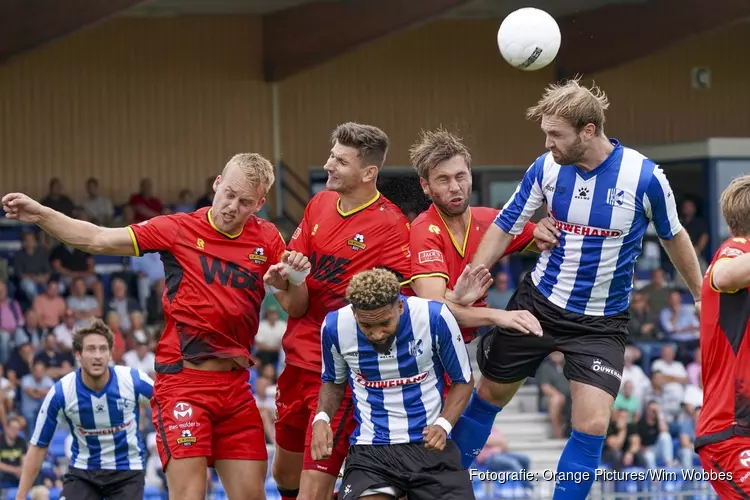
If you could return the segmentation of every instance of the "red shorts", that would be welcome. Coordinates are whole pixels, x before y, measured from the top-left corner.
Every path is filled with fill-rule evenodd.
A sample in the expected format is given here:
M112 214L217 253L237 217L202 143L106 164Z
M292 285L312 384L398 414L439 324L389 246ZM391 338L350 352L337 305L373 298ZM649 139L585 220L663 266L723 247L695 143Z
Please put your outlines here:
M322 382L320 373L289 365L286 365L277 382L275 435L278 446L287 451L297 453L304 453L303 470L315 470L337 476L348 453L350 437L357 425L353 417L353 404L351 392L348 384L343 402L331 422L334 439L332 455L325 461L314 461L311 456L312 422L317 411L318 397Z
M244 370L220 372L196 370L184 368L179 374L157 374L151 401L153 422L156 430L158 451L164 471L171 458L207 457L209 466L213 466L215 460L229 459L240 460L267 460L268 456L262 419L251 391L248 372Z
M701 447L698 453L701 464L712 486L720 499L747 499L750 495L750 438L736 436L726 440Z

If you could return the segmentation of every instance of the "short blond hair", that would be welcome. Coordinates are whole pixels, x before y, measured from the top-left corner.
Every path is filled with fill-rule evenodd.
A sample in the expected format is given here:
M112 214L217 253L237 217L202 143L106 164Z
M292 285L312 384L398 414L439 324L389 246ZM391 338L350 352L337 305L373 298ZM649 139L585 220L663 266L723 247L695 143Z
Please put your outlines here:
M428 180L430 171L443 161L449 160L456 156L461 156L465 161L471 170L471 156L469 150L463 143L461 138L451 133L444 129L440 128L432 131L421 131L419 138L411 147L409 151L410 159L412 165L420 178Z
M750 175L744 175L733 179L720 196L720 204L723 216L733 236L742 237L750 237Z
M526 113L526 119L540 121L544 115L554 115L568 120L578 132L585 126L590 123L595 126L597 136L602 134L605 121L605 112L609 106L609 102L605 93L598 87L594 85L589 88L580 85L579 80L575 79L564 83L552 84L547 87L543 95L536 105L529 108Z
M260 154L254 153L240 153L232 157L228 162L222 172L222 176L225 175L229 168L234 167L238 168L244 175L246 179L251 185L262 187L265 193L269 191L275 181L274 167L270 161Z
M392 272L386 269L380 268L375 268L357 274L351 279L346 292L346 298L354 309L365 310L375 310L394 304L398 299L400 292L400 284L396 275Z

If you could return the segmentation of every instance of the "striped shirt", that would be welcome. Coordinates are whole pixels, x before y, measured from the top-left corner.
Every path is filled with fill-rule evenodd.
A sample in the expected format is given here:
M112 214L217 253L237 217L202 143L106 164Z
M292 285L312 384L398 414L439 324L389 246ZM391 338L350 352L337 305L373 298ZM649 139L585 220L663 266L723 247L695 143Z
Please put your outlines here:
M348 306L328 314L322 327L323 382L343 383L348 380L351 387L357 427L351 438L351 445L384 445L423 442L423 431L426 426L434 424L443 408L444 373L455 383L468 383L471 379L471 366L461 332L453 315L443 303L415 297L401 297L404 307L390 352L382 354L378 353L360 330L354 317L352 307Z
M495 221L502 230L513 235L519 234L530 217L545 202L560 231L560 246L542 253L532 273L533 282L544 296L557 306L576 313L594 316L609 316L628 309L635 263L641 253L643 234L652 222L659 237L667 241L681 230L673 192L662 170L652 161L636 151L622 146L615 140L610 140L615 147L608 158L594 170L586 172L573 165L559 166L548 152L540 156L527 171L522 181Z
M110 366L110 379L105 388L96 393L84 384L79 369L65 376L57 382L44 399L30 443L39 447L48 447L58 425L66 422L73 437L70 466L78 469L89 470L143 470L145 447L139 432L139 403L148 401L153 394L153 380L142 371L122 366Z

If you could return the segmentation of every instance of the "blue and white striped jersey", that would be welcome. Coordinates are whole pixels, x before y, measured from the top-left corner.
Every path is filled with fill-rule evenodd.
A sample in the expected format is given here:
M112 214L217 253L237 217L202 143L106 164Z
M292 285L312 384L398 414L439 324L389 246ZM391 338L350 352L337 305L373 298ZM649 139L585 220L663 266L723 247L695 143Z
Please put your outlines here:
M329 313L322 327L323 382L343 383L348 379L353 394L354 412L357 427L350 440L352 445L384 445L423 442L423 431L426 426L434 424L442 411L445 372L453 383L468 383L471 379L471 366L461 332L453 315L443 303L415 297L401 297L405 306L390 353L378 354L356 324L351 305Z
M527 171L522 181L495 221L502 230L513 235L521 232L524 225L544 201L561 234L559 247L542 253L532 273L533 282L544 296L554 304L569 311L594 316L608 316L628 309L635 263L641 252L643 235L652 221L658 235L663 240L671 239L681 228L672 190L662 170L654 162L632 149L624 147L616 140L611 140L615 148L606 161L592 171L586 172L573 165L559 166L548 152L540 156Z
M139 402L150 400L153 390L153 380L142 371L122 366L110 366L110 380L104 389L97 393L85 386L81 378L80 369L65 376L57 382L44 399L30 444L41 447L48 447L58 424L67 423L73 437L70 467L86 470L143 470L145 447L139 432Z

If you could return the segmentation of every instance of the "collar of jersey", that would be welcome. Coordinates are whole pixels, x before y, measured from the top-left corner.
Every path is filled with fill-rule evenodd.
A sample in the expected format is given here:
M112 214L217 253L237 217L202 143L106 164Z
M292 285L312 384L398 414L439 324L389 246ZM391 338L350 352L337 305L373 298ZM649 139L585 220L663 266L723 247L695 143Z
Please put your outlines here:
M114 369L111 365L108 368L110 376L108 381L106 385L100 390L102 391L97 392L92 389L85 384L82 377L81 368L76 369L76 383L89 392L98 398L102 397L105 394L115 378Z
M209 209L206 214L208 222L215 231L224 236L230 239L236 239L242 234L242 230L238 233L236 235L232 235L219 229L212 220L211 211L213 209Z
M591 171L585 171L581 169L576 165L573 165L581 179L587 180L595 176L609 168L612 164L615 157L620 156L622 148L620 142L616 139L610 138L610 142L614 147L613 151L610 154L603 162Z
M469 235L472 222L472 217L471 206L466 209L469 213L469 217L467 222L466 229L462 245L460 246L450 230L442 214L435 204L433 207L443 223L444 226L454 247L462 258L464 257L464 254L468 240Z
M381 194L378 190L375 196L370 200L362 205L351 210L346 212L342 211L340 204L340 198L338 198L336 204L336 208L339 214L343 217L347 217L355 214L366 209L377 201L381 195Z

